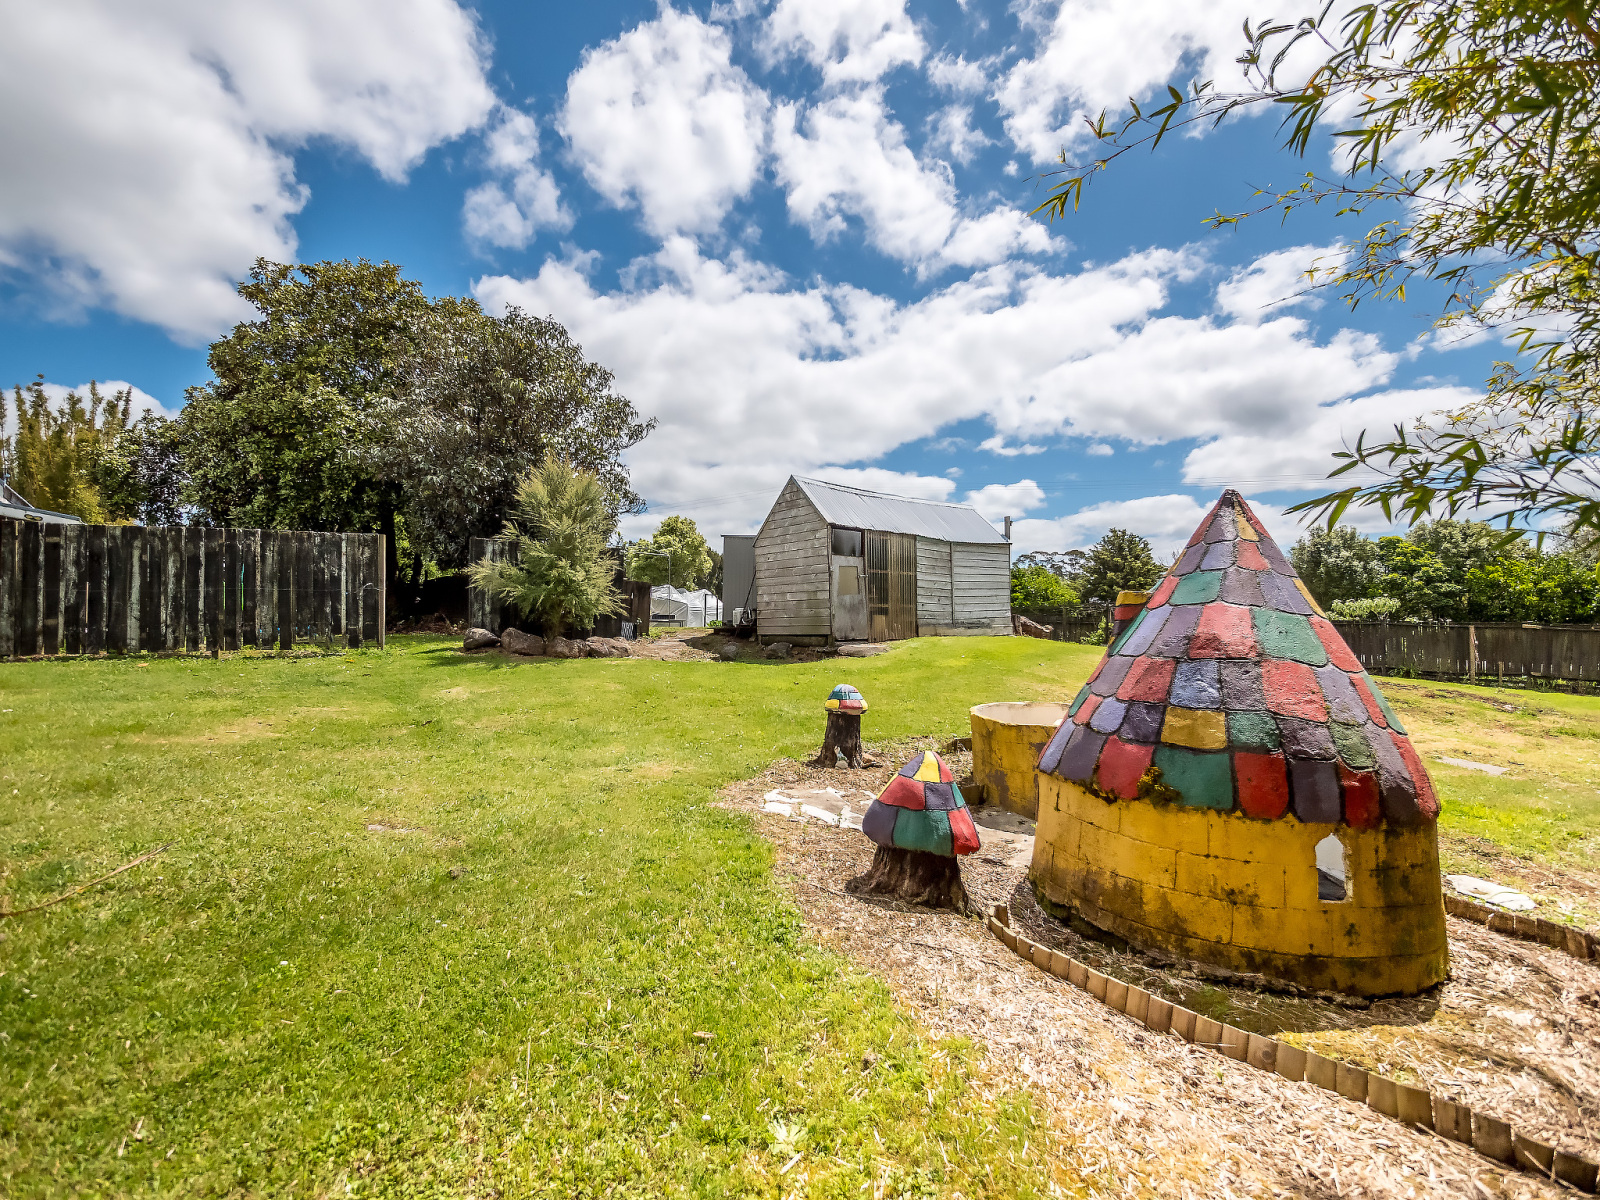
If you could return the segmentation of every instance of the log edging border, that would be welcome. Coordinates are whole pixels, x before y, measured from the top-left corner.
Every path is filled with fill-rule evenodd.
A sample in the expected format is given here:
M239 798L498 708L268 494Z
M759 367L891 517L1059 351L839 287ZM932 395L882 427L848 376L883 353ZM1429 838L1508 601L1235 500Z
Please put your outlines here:
M1001 942L1031 964L1089 994L1117 1012L1143 1024L1152 1033L1169 1034L1294 1082L1303 1081L1339 1094L1408 1125L1419 1126L1472 1149L1492 1161L1593 1194L1600 1192L1600 1164L1518 1132L1506 1122L1440 1095L1211 1019L1099 972L1064 953L1044 947L1011 929L1008 906L995 904L985 923ZM1576 929L1586 940L1584 958L1594 957L1594 937ZM1494 916L1518 917L1474 904Z
M1502 910L1444 890L1444 903L1447 913L1485 926L1494 932L1524 940L1537 942L1581 960L1600 959L1600 937L1585 930L1536 917Z

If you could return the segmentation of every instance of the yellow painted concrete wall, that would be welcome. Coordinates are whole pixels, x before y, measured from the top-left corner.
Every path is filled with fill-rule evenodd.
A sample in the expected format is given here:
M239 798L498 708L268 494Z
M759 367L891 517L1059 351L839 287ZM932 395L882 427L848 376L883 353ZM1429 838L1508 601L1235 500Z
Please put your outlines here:
M1034 818L1038 807L1037 763L1041 752L1066 712L1065 705L1036 702L997 702L975 706L970 710L974 781L986 788L986 801L1023 816Z
M1360 831L1341 826L1303 823L1293 816L1265 822L1235 814L1134 800L1110 803L1069 782L1042 773L1032 877L1036 890L1047 903L1071 909L1093 924L1137 944L1239 971L1256 972L1312 987L1370 996L1415 993L1443 980L1449 967L1435 828ZM1314 846L1332 832L1346 846L1347 900L1319 901Z

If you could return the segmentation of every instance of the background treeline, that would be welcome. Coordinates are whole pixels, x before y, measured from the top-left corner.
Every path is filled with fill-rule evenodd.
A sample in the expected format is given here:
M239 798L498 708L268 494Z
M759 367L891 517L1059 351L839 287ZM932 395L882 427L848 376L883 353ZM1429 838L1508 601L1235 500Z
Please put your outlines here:
M1149 541L1128 531L1113 528L1089 549L1058 552L1034 552L1020 556L1011 569L1011 606L1014 612L1036 614L1045 623L1067 622L1087 625L1084 640L1103 643L1109 635L1109 613L1119 591L1143 591L1152 588L1167 568L1155 558Z
M1367 539L1350 526L1313 529L1291 548L1289 558L1312 592L1333 616L1354 619L1436 622L1527 622L1545 624L1591 624L1600 616L1600 580L1596 571L1596 552L1564 537L1547 538L1542 548L1534 538L1518 537L1508 541L1506 530L1475 521L1441 520L1416 524L1406 535Z
M1416 524L1406 535L1369 539L1350 526L1313 529L1293 545L1288 557L1318 600L1337 619L1421 622L1524 622L1544 624L1590 624L1600 621L1600 576L1597 550L1560 535L1540 541L1476 521L1440 520ZM1166 569L1153 555L1148 541L1124 530L1112 530L1090 549L1020 555L1011 572L1013 610L1062 614L1067 620L1097 620L1111 606L1118 591L1148 590Z
M294 266L259 260L238 291L260 314L209 347L210 382L187 390L185 406L174 419L148 414L132 420L131 393L72 395L52 408L40 383L14 389L15 433L0 442L0 471L30 503L92 521L386 533L391 580L419 583L426 575L465 568L469 538L498 535L530 469L554 458L598 479L610 529L622 514L644 511L621 456L655 427L613 388L613 374L589 360L558 322L512 309L495 318L469 298L430 298L394 264L344 260ZM390 588L398 599L417 589Z

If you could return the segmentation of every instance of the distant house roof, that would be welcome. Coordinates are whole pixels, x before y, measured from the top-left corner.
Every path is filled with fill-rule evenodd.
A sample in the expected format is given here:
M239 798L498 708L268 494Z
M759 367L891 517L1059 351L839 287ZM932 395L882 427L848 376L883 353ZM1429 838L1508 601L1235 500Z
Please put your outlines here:
M82 523L79 517L41 509L30 504L17 492L2 480L0 480L0 518L38 521L42 523Z
M1005 544L1005 538L974 509L969 506L889 495L822 481L794 476L796 483L830 524L859 529L917 535L951 542L995 544Z

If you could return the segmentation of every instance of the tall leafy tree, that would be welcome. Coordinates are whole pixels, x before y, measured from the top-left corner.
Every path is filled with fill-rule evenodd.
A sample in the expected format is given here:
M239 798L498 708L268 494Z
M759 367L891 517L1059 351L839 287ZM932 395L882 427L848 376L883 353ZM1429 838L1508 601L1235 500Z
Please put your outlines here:
M1149 541L1126 530L1114 528L1108 531L1087 553L1079 588L1084 601L1108 607L1113 605L1118 591L1147 591L1161 578L1165 568L1154 558Z
M373 439L375 411L400 388L400 363L412 352L430 306L419 285L392 263L342 260L293 266L260 259L237 291L261 314L212 345L208 359L214 381L191 390L180 418L180 449L188 475L186 494L202 522L235 526L353 531L382 530L392 536L399 489L373 472L361 453Z
M398 489L407 535L415 548L445 568L464 563L469 538L493 535L514 503L521 480L532 465L555 457L597 478L611 518L644 510L620 455L655 428L655 420L642 420L633 405L615 391L613 373L588 360L564 327L554 320L530 317L513 307L500 319L484 314L473 301L437 301L419 319L407 350L400 355L393 393L374 404L374 429L361 443L369 470Z
M1448 563L1432 550L1408 538L1384 537L1377 542L1382 573L1373 588L1377 594L1397 599L1401 604L1395 615L1402 620L1439 621L1457 621L1467 617L1468 596L1465 571L1456 564Z
M185 523L185 508L181 496L186 476L180 450L180 424L148 411L108 443L91 468L91 476L110 520L125 520L147 525L175 525Z
M624 611L613 581L616 562L607 547L614 526L604 485L594 473L581 470L562 460L550 457L524 477L517 490L514 507L499 538L516 551L501 561L485 560L468 567L473 584L499 597L525 617L537 619L547 636L560 637L570 628L590 627L596 617Z
M627 555L628 577L658 586L669 583L673 586L686 589L693 588L711 571L712 564L708 546L693 520L680 514L664 518L652 538L642 539L629 547Z
M1340 525L1330 529L1317 527L1310 530L1290 548L1289 560L1314 596L1324 605L1367 597L1383 572L1377 545L1349 525Z
M1600 584L1594 568L1567 554L1547 554L1531 548L1522 552L1503 555L1467 572L1468 616L1479 621L1529 621L1548 624L1592 623L1600 602Z
M107 460L129 426L132 402L131 388L103 396L95 382L89 384L86 396L70 390L58 404L51 404L41 375L31 385L13 387L14 434L0 440L0 475L33 506L72 515L92 524L127 520L137 515L137 507L124 495L108 494L104 485L114 477Z
M1034 551L1018 556L1014 565L1020 568L1042 567L1075 589L1081 580L1088 553L1080 548L1060 552Z
M1079 602L1079 593L1059 576L1041 564L1021 565L1020 561L1010 571L1011 603L1012 609L1058 609L1066 607L1076 607Z
M1590 539L1600 534L1600 432L1595 402L1600 375L1600 18L1591 0L1378 0L1349 7L1328 6L1296 23L1245 25L1243 87L1228 89L1204 80L1115 126L1102 115L1095 127L1106 153L1065 170L1043 208L1058 216L1077 206L1092 176L1135 145L1155 147L1168 132L1196 122L1217 123L1247 108L1268 103L1284 114L1285 147L1304 156L1319 128L1329 124L1348 155L1331 177L1312 172L1290 189L1265 192L1254 213L1327 205L1374 222L1307 283L1341 289L1352 305L1371 298L1404 298L1409 284L1425 278L1444 283L1449 300L1436 322L1442 327L1481 328L1512 339L1530 357L1496 364L1482 399L1406 428L1361 435L1334 475L1365 467L1376 474L1290 509L1316 512L1332 527L1350 504L1371 505L1413 521L1495 505L1507 526L1553 513ZM1226 226L1253 214L1218 214L1213 223Z

